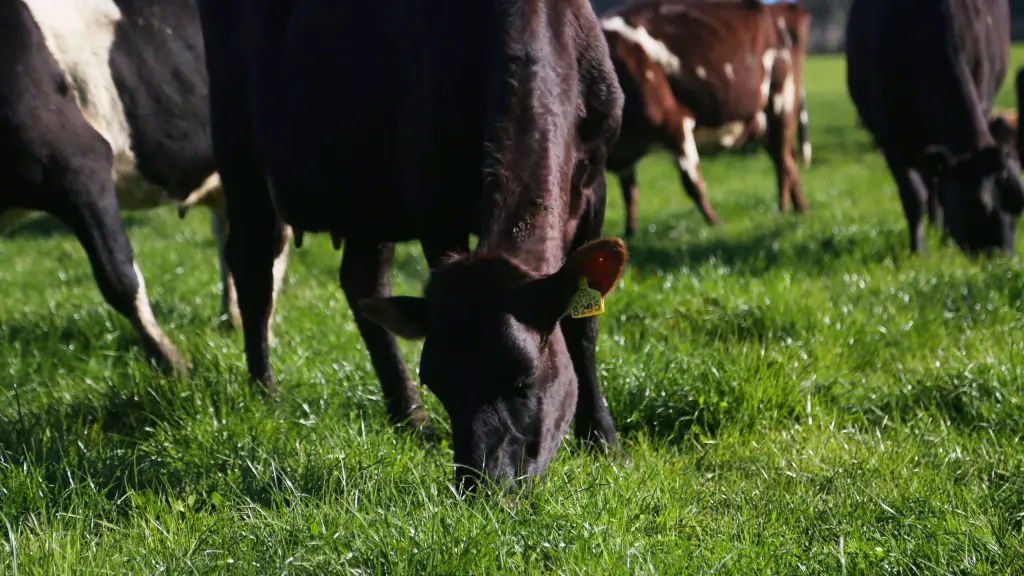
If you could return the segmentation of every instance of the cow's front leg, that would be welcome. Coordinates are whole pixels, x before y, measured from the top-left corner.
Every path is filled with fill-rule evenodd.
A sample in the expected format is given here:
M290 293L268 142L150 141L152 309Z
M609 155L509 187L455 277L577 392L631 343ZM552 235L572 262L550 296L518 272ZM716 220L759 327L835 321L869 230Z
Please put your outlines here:
M128 319L139 335L144 349L148 356L163 369L185 373L189 367L186 361L158 324L150 306L143 275L134 261L133 252L125 232L109 170L87 166L88 158L69 162L71 168L65 178L66 186L54 191L52 201L47 203L45 208L73 230L88 256L96 282L106 301L118 312Z
M367 317L358 305L360 301L369 298L383 298L391 295L390 268L394 253L394 243L368 243L353 239L346 239L340 274L340 283L347 299L381 385L389 417L394 425L408 424L428 437L432 434L427 413L414 383L410 377L395 336Z
M683 186L685 191L697 205L708 224L718 224L718 216L712 208L707 198L705 185L700 169L698 151L694 134L696 124L694 118L684 117L681 123L681 136L678 144L679 150L678 165Z
M596 367L596 347L598 335L598 316L578 319L566 316L559 322L573 365L578 383L577 405L575 415L575 436L586 444L616 452L620 447L615 425L600 387ZM594 196L580 220L572 246L573 251L590 241L601 237L604 218L606 195L606 182L603 176L595 186Z
M626 222L624 234L626 238L632 238L636 233L638 226L638 197L639 193L634 165L624 170L615 173L619 180L623 195L624 204L626 209Z

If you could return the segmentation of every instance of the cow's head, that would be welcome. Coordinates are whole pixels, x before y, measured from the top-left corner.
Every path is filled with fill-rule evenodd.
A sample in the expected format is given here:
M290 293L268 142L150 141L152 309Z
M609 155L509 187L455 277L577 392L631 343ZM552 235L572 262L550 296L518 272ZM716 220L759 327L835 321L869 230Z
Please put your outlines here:
M606 296L619 280L626 262L626 248L619 239L604 239L587 244L569 256L557 273L539 277L504 256L466 255L443 264L432 273L423 298L397 297L363 300L360 308L371 319L403 339L424 339L419 378L440 398L451 420L457 483L462 487L472 489L482 474L501 484L512 484L517 478L542 474L564 436L574 413L577 395L577 377L559 323L567 314L582 277L592 289Z
M923 171L936 176L947 229L957 243L965 252L974 253L1000 249L1014 251L1017 222L1024 205L1024 189L1020 177L1020 163L1015 153L1007 146L997 144L963 156L954 156L942 147L929 148L918 162Z

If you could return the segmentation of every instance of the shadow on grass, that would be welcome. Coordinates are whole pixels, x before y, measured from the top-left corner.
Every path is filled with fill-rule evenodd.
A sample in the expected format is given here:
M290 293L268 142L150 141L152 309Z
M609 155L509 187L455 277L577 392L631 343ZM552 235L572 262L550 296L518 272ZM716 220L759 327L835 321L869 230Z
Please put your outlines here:
M1024 427L1024 406L1006 399L1019 387L1016 377L1003 374L997 367L987 363L956 369L930 369L914 371L893 376L899 381L895 385L866 387L855 379L842 379L829 386L825 393L842 412L862 418L871 425L880 426L887 420L905 423L921 417L935 417L950 426L967 430L990 430L1014 432Z
M48 214L42 213L36 213L1 236L0 241L4 238L38 239L74 237L74 233L60 220ZM123 212L121 216L125 229L129 230L145 225L150 221L144 214L132 212Z
M644 272L655 272L686 267L691 269L710 264L726 266L734 273L757 275L776 269L782 269L816 274L828 272L839 267L844 270L853 267L881 263L887 258L899 259L901 252L906 252L903 234L896 230L881 230L875 235L883 237L866 242L858 236L808 238L797 243L781 241L796 227L793 221L780 221L741 238L724 238L717 236L704 240L635 239L629 243L629 266ZM669 227L672 223L662 222L655 225Z

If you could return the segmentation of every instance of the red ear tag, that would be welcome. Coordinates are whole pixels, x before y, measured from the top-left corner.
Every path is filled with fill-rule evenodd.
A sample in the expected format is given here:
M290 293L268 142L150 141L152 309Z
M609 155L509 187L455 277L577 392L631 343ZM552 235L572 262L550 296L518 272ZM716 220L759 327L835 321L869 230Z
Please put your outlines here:
M571 301L570 306L570 314L572 318L582 318L599 315L605 312L604 300L600 292L589 287L587 277L582 275L578 281L578 288Z

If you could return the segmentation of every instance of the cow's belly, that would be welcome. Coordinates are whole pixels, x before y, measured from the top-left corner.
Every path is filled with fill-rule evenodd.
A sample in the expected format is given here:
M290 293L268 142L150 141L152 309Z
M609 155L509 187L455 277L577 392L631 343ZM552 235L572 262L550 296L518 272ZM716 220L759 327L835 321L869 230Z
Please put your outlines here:
M694 129L694 137L698 150L702 152L707 152L723 150L729 150L741 143L740 140L743 135L746 128L746 122L733 122L717 127L698 127Z
M47 47L65 75L85 118L109 143L114 155L114 173L125 173L134 166L129 126L121 99L113 79L109 63L117 25L122 13L112 0L97 0L69 2L62 0L24 0L43 34Z
M32 216L34 212L29 210L17 208L12 208L0 212L0 235L5 234L26 219Z
M762 138L767 130L767 119L764 112L759 112L755 117L752 125L748 122L735 121L716 127L699 126L694 129L694 139L698 149L702 153L712 153L733 150L741 147L748 142Z

